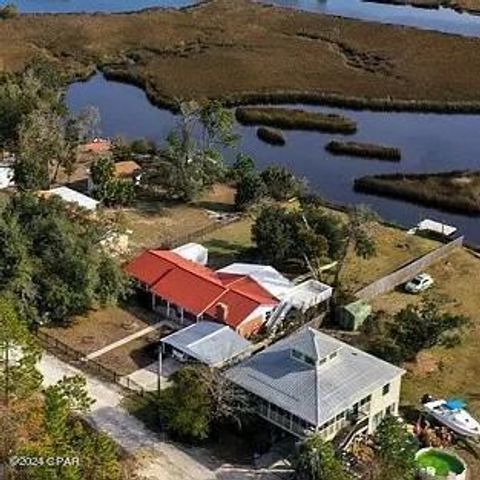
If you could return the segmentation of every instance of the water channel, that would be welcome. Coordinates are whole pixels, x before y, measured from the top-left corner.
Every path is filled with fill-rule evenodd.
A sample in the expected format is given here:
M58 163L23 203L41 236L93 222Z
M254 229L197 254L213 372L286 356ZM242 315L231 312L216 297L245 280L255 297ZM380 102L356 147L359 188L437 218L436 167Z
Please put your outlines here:
M255 127L236 126L242 139L237 149L254 157L260 168L273 164L283 164L308 181L311 189L330 201L352 204L368 204L386 219L406 226L410 226L427 217L455 225L473 242L480 244L480 217L452 214L406 202L356 192L352 189L354 179L365 175L400 172L434 172L469 169L480 169L480 115L452 115L353 111L311 106L301 106L308 109L325 112L339 112L358 121L358 133L347 138L400 147L402 151L402 162L396 163L345 157L332 156L324 150L325 143L337 136L323 133L295 131L286 132L287 144L283 147L272 147L257 139ZM104 136L123 136L131 139L141 137L152 139L161 145L168 133L176 125L176 116L169 111L155 107L150 103L142 90L133 86L106 80L100 73L87 81L71 85L67 93L67 103L72 111L77 112L89 105L97 106L102 117L101 131Z

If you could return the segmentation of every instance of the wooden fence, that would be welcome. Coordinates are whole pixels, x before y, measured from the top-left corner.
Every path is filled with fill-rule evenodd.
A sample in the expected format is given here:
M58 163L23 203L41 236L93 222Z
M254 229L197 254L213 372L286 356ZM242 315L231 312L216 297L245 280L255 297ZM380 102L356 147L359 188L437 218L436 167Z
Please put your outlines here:
M172 249L190 242L200 240L209 234L214 232L231 224L240 221L243 217L239 214L231 217L225 220L217 221L202 228L181 236L175 237L168 237L162 241L160 248L165 249Z
M404 265L392 273L376 281L356 292L356 297L365 300L371 299L378 295L385 293L392 290L399 285L408 281L428 267L442 258L450 254L452 250L463 245L464 237L462 236L452 241L425 255Z
M147 391L141 385L127 377L119 374L113 370L103 365L94 359L86 359L84 352L79 351L59 340L39 330L36 335L40 343L46 350L81 369L98 376L112 383L115 383L128 390L143 396Z

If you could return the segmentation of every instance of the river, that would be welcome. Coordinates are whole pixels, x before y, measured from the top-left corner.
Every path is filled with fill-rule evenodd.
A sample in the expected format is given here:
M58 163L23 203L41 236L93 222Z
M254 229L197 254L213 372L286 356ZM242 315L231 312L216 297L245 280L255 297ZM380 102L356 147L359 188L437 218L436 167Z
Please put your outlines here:
M470 36L480 36L480 16L458 13L451 9L446 8L432 9L421 9L408 6L399 6L365 2L361 0L263 0L267 3L319 13L324 13L379 22L411 26ZM0 5L12 2L18 6L21 12L28 13L56 13L79 12L113 12L132 11L155 7L172 8L179 8L194 5L197 0L0 0Z
M354 111L308 106L301 107L317 111L339 112L358 121L358 133L347 138L401 147L403 157L401 163L394 163L355 158L333 156L324 150L325 143L337 136L323 133L294 131L286 132L287 144L283 147L273 147L264 143L257 138L255 128L237 125L238 133L243 137L237 149L254 157L260 168L273 164L285 165L297 175L306 179L311 189L328 200L341 203L370 205L384 218L408 227L427 217L455 225L473 242L480 244L480 217L452 214L401 201L355 192L352 187L354 179L364 175L395 172L430 172L469 169L480 169L480 115L451 115ZM87 81L73 84L67 92L67 103L72 111L77 112L90 104L99 107L102 120L101 129L103 135L112 137L121 135L131 139L141 137L149 138L161 144L168 133L176 124L176 116L169 111L155 107L148 100L143 91L136 87L107 80L99 73Z

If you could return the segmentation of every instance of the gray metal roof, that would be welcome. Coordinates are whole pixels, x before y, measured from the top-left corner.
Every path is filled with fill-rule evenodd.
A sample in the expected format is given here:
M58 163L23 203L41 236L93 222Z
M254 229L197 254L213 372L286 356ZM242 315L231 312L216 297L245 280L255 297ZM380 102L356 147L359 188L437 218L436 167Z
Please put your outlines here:
M309 327L308 327L276 343L226 372L228 378L243 388L314 425L319 426L392 380L403 374L403 370ZM292 348L315 356L317 361L334 352L338 352L334 358L320 365L313 366L291 357Z
M162 339L161 341L185 353L191 357L209 366L213 367L218 366L233 359L237 356L245 352L251 347L251 343L238 334L228 326L220 324L214 322L202 321L178 331Z

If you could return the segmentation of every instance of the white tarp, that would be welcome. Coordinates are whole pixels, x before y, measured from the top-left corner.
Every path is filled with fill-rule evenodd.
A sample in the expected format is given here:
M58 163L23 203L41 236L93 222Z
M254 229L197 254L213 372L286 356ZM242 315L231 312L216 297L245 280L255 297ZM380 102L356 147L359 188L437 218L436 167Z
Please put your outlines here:
M250 264L242 263L235 263L217 271L220 273L243 275L248 276L254 280L272 295L279 299L289 293L293 286L291 282L273 267L265 265Z
M176 253L186 259L200 264L205 265L208 263L208 249L201 245L196 243L187 243L172 250Z

